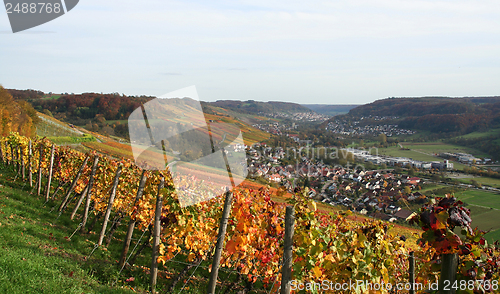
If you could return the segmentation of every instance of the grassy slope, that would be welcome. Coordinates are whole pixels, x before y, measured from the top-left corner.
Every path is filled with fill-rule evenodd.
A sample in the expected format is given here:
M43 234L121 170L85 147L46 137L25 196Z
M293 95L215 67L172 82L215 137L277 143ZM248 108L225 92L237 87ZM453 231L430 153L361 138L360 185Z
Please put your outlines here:
M41 136L54 137L60 136L69 137L80 137L83 135L79 131L72 128L66 123L60 121L52 117L39 112L36 114L41 118L40 122L37 126L37 135Z
M18 178L15 183L13 169L0 165L0 293L76 293L147 293L149 282L149 268L151 260L151 249L147 248L139 255L136 261L137 266L126 268L120 275L116 263L120 256L126 229L125 220L116 232L110 245L97 248L91 257L86 259L92 251L99 235L95 233L81 235L77 233L68 241L67 237L71 235L78 226L80 214L73 221L68 218L73 205L58 219L56 212L50 213L50 208L60 204L50 201L45 205L42 198L29 194L29 188L21 183ZM186 259L181 257L159 266L157 291L165 294L171 282L185 266ZM182 292L187 294L204 293L208 282L210 261L204 261L196 271ZM236 279L235 275L222 268L219 273L220 281L232 282ZM133 252L137 240L145 241L145 237L141 239L142 232L136 229L129 254ZM174 290L177 294L185 284L181 281ZM102 225L99 221L94 230L99 232ZM135 281L125 282L129 277L134 277ZM263 290L256 290L256 293L268 293ZM185 280L194 272L190 270ZM239 285L233 290L242 290ZM255 287L261 287L260 281ZM117 286L112 286L118 279ZM92 214L90 220L94 219Z
M85 238L75 236L72 242L68 242L64 237L70 235L72 230L67 225L67 220L63 218L57 222L55 213L49 214L43 206L43 202L14 186L8 186L13 176L3 169L0 179L0 228L0 293L133 293L132 291L108 286L112 272L96 271L91 275L90 263L83 262L84 255L92 248L90 242L85 242ZM100 252L95 257L100 258Z
M468 138L478 138L485 137L493 135L497 135L500 134L500 129L490 129L490 130L483 132L474 132L464 135L463 135L459 137Z

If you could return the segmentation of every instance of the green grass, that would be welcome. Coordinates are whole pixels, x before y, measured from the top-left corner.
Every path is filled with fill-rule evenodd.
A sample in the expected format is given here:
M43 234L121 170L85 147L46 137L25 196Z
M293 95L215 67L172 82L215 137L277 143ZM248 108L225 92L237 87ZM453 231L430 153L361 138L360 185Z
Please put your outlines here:
M454 192L454 194L457 198L465 203L466 207L471 210L472 227L477 227L482 230L487 231L491 230L491 232L485 235L488 242L492 242L495 240L500 240L500 215L500 194L474 189L469 190ZM438 193L438 191L444 187L449 187L440 185L441 186L431 186L421 190L427 195L434 195L442 197L444 193Z
M65 144L74 144L86 142L95 142L96 138L93 136L89 134L85 134L82 136L70 136L50 137L46 137L53 142L58 145Z
M438 158L425 154L424 154L410 150L401 150L400 147L392 146L393 147L383 148L379 148L378 150L378 154L381 155L386 155L394 157L404 157L411 158L415 160L426 161L434 161L439 160Z
M68 236L74 227L65 218L55 222L56 215L48 213L47 209L39 198L22 191L16 186L12 187L8 185L12 175L5 175L6 171L2 170L0 193L0 293L122 293L133 293L132 291L109 286L110 279L116 275L116 269L111 266L102 265L102 272L94 271L89 267L90 263L85 263L82 258L92 247L91 242L86 242L84 237L75 236L70 243L64 237ZM99 251L94 257L100 259L104 256Z
M491 231L484 237L489 241L487 242L492 242L496 240L500 240L500 222L497 221L500 219L500 211L490 208L480 207L473 205L466 206L471 210L471 215L472 221L471 225L473 228L477 227L484 231Z
M471 217L475 217L485 213L487 212L491 212L492 210L491 208L483 207L484 206L469 205L468 208L470 209L471 213Z
M476 227L476 226L483 230L495 230L500 229L500 222L496 221L496 222L491 220L498 220L500 217L500 211L491 209L490 210L481 214L473 216L472 219L472 227Z
M491 192L484 191L473 189L475 190L469 190L462 192L455 193L456 197L464 202L471 204L482 206L495 208L500 210L500 194L496 194Z
M487 137L493 135L499 135L500 133L500 129L490 129L490 130L483 132L474 132L464 135L463 135L459 137L468 138L476 138Z
M471 215L472 221L471 225L473 228L477 227L484 231L491 231L484 236L488 242L493 242L496 240L500 240L500 222L497 221L500 219L500 210L497 210L490 207L478 206L471 204L466 207L471 210Z
M493 193L479 190L468 190L463 192L455 193L458 199L463 201L471 211L472 227L477 227L482 230L487 231L491 230L491 232L485 235L486 239L490 242L496 240L500 240L500 194Z
M498 230L492 231L485 235L485 238L491 243L495 241L496 240L500 240L500 229Z
M480 184L490 186L496 188L500 188L500 179L491 178L487 177L475 177L473 178L465 178L459 179L459 181L467 184L471 184L471 181L474 180Z
M36 113L40 118L40 122L36 126L36 131L37 135L44 137L59 137L63 136L66 137L81 136L81 132L77 130L72 128L67 124L60 121L52 117L46 115L42 113Z
M42 98L40 99L45 100L54 100L59 99L62 95L48 95Z
M431 191L445 186L446 185L435 184L431 184L426 187L418 191L419 192L425 194L427 193L425 192L429 192Z

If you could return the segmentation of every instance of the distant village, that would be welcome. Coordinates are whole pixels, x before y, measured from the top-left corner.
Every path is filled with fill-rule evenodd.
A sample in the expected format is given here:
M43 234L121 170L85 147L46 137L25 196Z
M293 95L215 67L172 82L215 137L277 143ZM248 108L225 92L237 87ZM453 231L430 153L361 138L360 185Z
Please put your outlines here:
M396 119L398 117L380 117L362 117L358 120L353 122L349 122L342 120L337 119L329 123L325 128L325 130L338 134L347 135L372 135L376 136L380 134L384 134L389 137L399 135L409 135L414 134L417 132L412 130L407 129L399 128L397 124L369 124L363 125L363 120L368 119L375 121L379 121L392 119Z
M339 205L366 215L376 218L391 221L407 221L414 213L408 207L417 204L421 204L427 202L427 197L418 191L423 183L422 179L394 173L394 169L366 171L352 163L351 167L333 166L324 165L320 160L312 159L305 156L298 156L296 164L283 165L282 161L286 156L286 152L282 147L273 148L258 143L247 147L248 161L248 172L250 177L261 177L272 183L277 183L283 186L292 193L298 182L306 178L320 184L309 189L309 196L323 203L335 206ZM374 157L367 157L366 151L351 149L342 149L353 153L356 159L368 161ZM400 165L401 161L386 159L390 165Z
M282 112L275 112L273 113L259 113L259 115L275 118L288 119L297 121L308 122L325 121L329 119L330 117L325 115L314 112L299 112L291 114Z
M424 183L423 179L394 172L396 167L413 168L421 170L438 170L442 171L454 169L453 161L469 164L486 164L491 163L491 159L485 158L481 159L465 153L438 153L435 161L424 161L414 160L410 158L379 155L375 148L365 149L339 149L340 152L352 154L353 161L349 162L344 166L337 165L332 167L321 160L298 154L294 157L294 164L290 164L288 150L278 147L272 148L264 144L257 143L252 146L245 146L247 154L249 176L255 178L261 178L268 182L285 187L288 191L293 192L296 187L303 184L306 178L309 186L309 197L331 206L341 206L367 216L392 222L406 222L413 216L416 208L428 201L427 196L419 192ZM384 134L388 137L398 135L410 135L417 132L401 128L394 124L383 124L382 121L394 119L398 117L386 117L368 116L353 122L346 122L338 120L329 123L325 129L331 132L342 135L377 135ZM292 134L297 127L295 123L287 124L277 123L256 124L252 126L273 134L287 136L298 143L306 143L308 147L311 142L300 140L298 134ZM304 114L287 115L276 113L274 117L282 117L291 118L297 115L303 120L313 119ZM377 170L365 170L364 165L368 162L385 168Z
M280 122L272 122L272 123L252 124L253 127L271 134L280 136L284 134L288 136L290 136L287 132L287 131L291 131L297 129L297 125L294 123L289 124ZM298 135L294 135L297 136L298 138Z

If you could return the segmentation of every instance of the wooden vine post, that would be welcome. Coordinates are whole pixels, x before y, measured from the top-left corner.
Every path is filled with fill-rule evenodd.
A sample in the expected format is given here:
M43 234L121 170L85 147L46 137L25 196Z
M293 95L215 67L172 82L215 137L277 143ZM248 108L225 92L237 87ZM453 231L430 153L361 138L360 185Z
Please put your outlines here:
M5 144L5 148L3 149L4 153L4 159L6 164L9 165L10 165L9 157L8 152L8 144L9 144L6 140Z
M46 187L45 199L46 203L49 199L50 189L52 178L53 171L54 155L55 149L55 145L52 145L51 152L50 160L50 164L48 174L47 189Z
M96 174L98 164L99 160L99 156L95 155L94 160L88 185L88 190L86 196L86 200L84 208L84 212L83 212L81 225L80 232L83 233L88 217L91 199L91 191L93 186L95 174Z
M28 174L29 186L32 187L32 179L33 181L32 174L32 142L30 139L28 149Z
M82 193L77 202L71 214L70 219L73 220L83 200L86 196L88 193L89 189L89 185L87 183L87 185L82 192Z
M120 260L119 263L119 268L122 268L124 265L126 260L126 256L128 252L130 245L133 233L135 227L136 221L132 216L131 220L130 220L126 236L124 242ZM137 203L142 197L146 182L147 178L145 169L142 172L137 194L134 201L133 207L135 207Z
M8 143L6 140L5 145L4 154L4 158L6 165L10 165L8 153Z
M40 142L39 151L39 162L38 169L37 188L37 194L39 197L41 193L42 177L42 168L43 150L43 146Z
M15 157L13 149L13 146L11 142L10 144L10 151L11 157L10 155L11 159L10 164L14 166L15 166Z
M410 289L409 294L416 294L415 287L415 264L414 253L412 250L409 254L409 277Z
M5 163L3 152L2 147L3 149L3 143L4 142L0 141L0 161L1 159L2 163Z
M21 146L20 151L21 168L21 171L22 179L24 182L26 177L25 174L25 167L24 154L24 150Z
M441 265L441 273L439 281L439 293L444 294L456 294L456 287L453 286L456 280L456 276L458 267L458 256L455 252L455 254L442 254L441 257L442 260ZM446 290L444 289L446 285Z
M8 152L8 147L9 143L7 142L5 142L5 156L6 164L9 165L11 164L11 160L9 159Z
M291 289L290 282L292 277L292 273L293 255L292 257L293 249L293 242L294 230L295 214L293 206L287 206L286 209L285 223L284 250L283 260L282 275L281 287L280 294L289 294Z
M22 149L20 144L16 149L16 154L18 161L17 159L18 170L17 174L21 175L22 171L22 166L23 168L22 161Z
M8 162L9 166L15 165L14 164L14 155L12 151L12 144L13 143L10 142L6 143L6 150L7 148L6 153L10 154L9 155L8 158Z
M58 209L58 210L60 213L60 214L65 210L67 205L68 205L69 201L68 201L72 192L75 187L85 168L89 158L89 156L87 156L81 166L71 185L66 194L65 197L62 202Z
M103 225L100 233L97 245L101 247L104 237L105 233L109 219L116 194L116 190L118 185L122 170L123 165L120 165L117 170L113 184L111 191L109 200L106 212L105 212Z
M5 150L7 165L9 165L9 167L12 163L13 157L12 159L12 154L11 152L9 157L9 145L11 144L10 142L6 142L5 145Z
M16 160L16 165L17 173L19 176L21 171L20 154L20 146L16 146L15 150Z
M221 217L218 235L211 272L208 288L208 294L215 294L215 291L217 282L219 266L227 227L228 220L231 208L233 194L227 188L226 195L222 217Z
M15 169L16 173L18 173L18 169L17 152L17 147L15 147L12 149L13 157L13 163L14 171Z
M152 262L150 272L151 276L150 277L150 286L152 294L156 293L155 287L156 288L158 268L159 247L160 239L161 227L160 220L162 211L163 201L162 191L164 187L165 181L164 177L162 177L159 184L158 191L154 221L153 235L152 254Z

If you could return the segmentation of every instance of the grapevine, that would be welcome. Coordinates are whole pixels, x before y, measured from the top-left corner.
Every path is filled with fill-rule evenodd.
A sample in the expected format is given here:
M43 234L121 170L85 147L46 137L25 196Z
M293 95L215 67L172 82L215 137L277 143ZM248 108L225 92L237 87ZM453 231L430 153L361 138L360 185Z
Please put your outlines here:
M293 205L296 215L292 274L294 280L320 283L324 280L339 283L361 280L373 283L395 283L408 281L408 255L410 251L400 237L388 233L389 225L379 221L352 222L342 213L326 213L318 210L314 201L307 196L308 190L299 190L285 203L278 203L272 200L272 190L235 188L220 266L236 271L252 283L260 279L265 287L277 289L280 280L283 249L285 205ZM117 187L115 200L112 204L112 212L122 217L135 221L138 230L146 230L153 221L157 194L164 196L161 218L161 237L159 262L165 266L177 256L182 256L189 262L209 260L213 253L224 203L220 187L191 175L173 178L168 171L147 171L143 197L135 201L142 170L129 159L114 159L103 156L99 161L90 195L94 214L103 213L107 208L111 187L118 167L123 166ZM460 253L459 278L499 281L500 253L498 244L487 244L484 238L484 232L471 228L469 211L452 197L446 197L426 206L415 220L421 225L424 232L420 241L421 249L414 253L419 262L416 269L417 281L426 285L437 280L439 255L449 253ZM86 157L100 156L94 152L85 154L66 147L56 146L53 174L57 185L67 192L68 184L74 179ZM36 174L40 163L43 177L48 174L50 149L53 143L44 138L32 139L31 173ZM3 155L6 161L18 163L10 148L20 147L23 160L27 164L30 139L11 132L7 137L0 138ZM75 193L82 193L89 181L91 166L87 165L75 188ZM464 240L460 239L452 230L459 227L463 228ZM158 184L161 178L165 178L165 188L158 192ZM181 197L194 205L182 207L179 201ZM364 289L356 288L355 293L365 293ZM201 196L204 201L197 203Z

